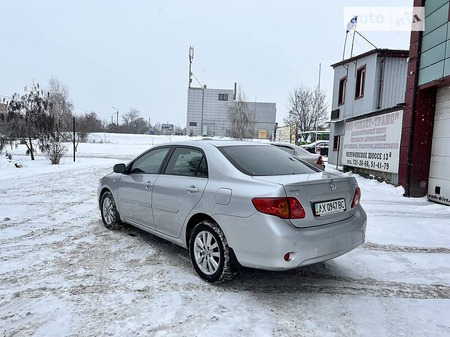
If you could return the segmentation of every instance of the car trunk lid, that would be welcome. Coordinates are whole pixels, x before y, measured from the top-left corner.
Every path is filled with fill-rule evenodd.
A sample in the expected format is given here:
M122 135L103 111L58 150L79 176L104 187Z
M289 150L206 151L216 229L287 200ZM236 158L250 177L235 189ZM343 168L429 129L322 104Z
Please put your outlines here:
M351 208L354 195L357 184L356 179L352 177L340 176L324 172L302 175L256 177L265 181L269 181L283 185L287 197L295 197L302 205L306 214L305 218L301 219L290 219L291 223L297 227L306 227L319 226L343 220L350 217L354 214L355 210Z

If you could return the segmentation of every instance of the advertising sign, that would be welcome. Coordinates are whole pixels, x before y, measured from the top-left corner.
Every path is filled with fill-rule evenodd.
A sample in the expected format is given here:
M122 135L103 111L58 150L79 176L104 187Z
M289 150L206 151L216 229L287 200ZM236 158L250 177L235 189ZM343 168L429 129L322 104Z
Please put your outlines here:
M164 130L173 131L174 129L174 125L172 124L162 124L161 126L162 130Z
M348 166L363 168L377 171L393 173L398 173L399 158L401 134L403 110L401 110L381 115L347 122L346 121L343 145L342 164Z
M259 129L258 132L258 139L267 139L267 130L263 129Z

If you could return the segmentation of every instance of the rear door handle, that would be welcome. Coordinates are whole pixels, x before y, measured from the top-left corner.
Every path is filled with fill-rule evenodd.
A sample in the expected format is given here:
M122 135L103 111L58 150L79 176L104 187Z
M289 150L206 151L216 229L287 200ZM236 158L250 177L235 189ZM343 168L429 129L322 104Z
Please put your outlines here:
M192 186L186 188L186 192L187 191L190 193L195 193L199 192L199 189L192 185Z

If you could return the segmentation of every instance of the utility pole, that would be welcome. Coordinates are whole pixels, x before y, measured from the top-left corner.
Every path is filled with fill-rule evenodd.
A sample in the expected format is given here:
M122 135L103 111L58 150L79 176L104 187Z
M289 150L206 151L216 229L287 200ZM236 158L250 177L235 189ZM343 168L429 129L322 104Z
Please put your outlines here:
M75 156L76 148L76 121L74 116L73 119L73 160L75 163L76 159L76 154Z
M321 78L321 63L319 63L319 72L317 92L316 102L315 106L316 110L315 123L315 153L317 153L317 123L319 110L320 94L320 88L321 82L320 84Z
M192 78L192 64L194 56L194 50L193 46L190 46L189 51L189 81L188 88L191 88Z
M119 126L119 110L117 108L113 107L112 108L116 110L117 118L117 126Z

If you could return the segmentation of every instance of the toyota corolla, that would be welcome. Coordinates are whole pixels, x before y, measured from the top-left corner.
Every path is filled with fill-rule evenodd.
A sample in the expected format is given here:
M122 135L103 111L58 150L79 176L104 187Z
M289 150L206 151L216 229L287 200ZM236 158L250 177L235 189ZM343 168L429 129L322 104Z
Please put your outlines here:
M204 280L213 283L230 280L238 266L280 271L325 261L349 252L364 242L367 218L360 204L361 192L354 177L322 171L271 145L251 142L202 140L169 143L153 147L127 164L114 165L113 172L100 179L98 191L98 201L104 225L110 229L118 229L125 223L136 227L188 249L196 273Z

